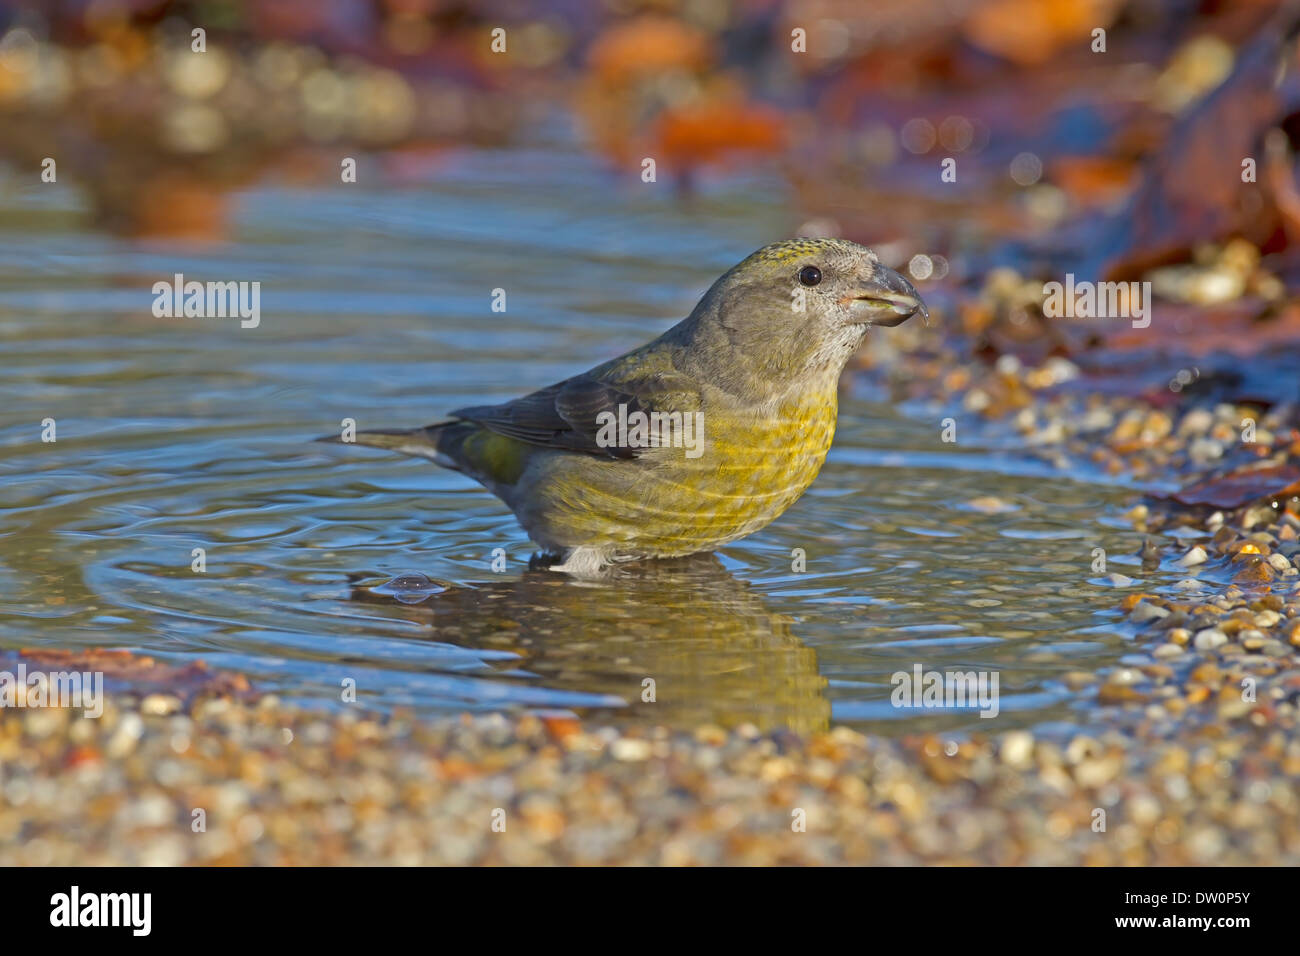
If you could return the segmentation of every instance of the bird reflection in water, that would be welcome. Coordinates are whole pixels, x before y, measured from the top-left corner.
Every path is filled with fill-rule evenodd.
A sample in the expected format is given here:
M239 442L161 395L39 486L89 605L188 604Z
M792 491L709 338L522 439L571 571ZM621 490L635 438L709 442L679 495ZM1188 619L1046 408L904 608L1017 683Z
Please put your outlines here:
M499 681L526 681L560 691L610 695L628 704L606 715L613 719L688 728L710 723L728 727L749 723L764 731L785 728L804 733L826 729L831 709L814 651L790 631L791 619L772 610L752 587L726 570L715 555L703 554L681 559L650 561L616 567L601 581L580 581L545 569L547 561L537 558L520 577L463 586L438 583L416 573L368 586L354 581L353 600L385 605L406 618L429 626L431 638L470 649L512 652L517 658L500 667Z

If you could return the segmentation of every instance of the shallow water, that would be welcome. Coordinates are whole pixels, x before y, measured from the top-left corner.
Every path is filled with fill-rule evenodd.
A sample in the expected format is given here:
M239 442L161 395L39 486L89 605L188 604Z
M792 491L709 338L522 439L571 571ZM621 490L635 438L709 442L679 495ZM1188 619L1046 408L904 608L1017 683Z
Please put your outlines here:
M705 721L814 729L836 720L886 733L1088 723L1087 704L1062 684L1062 673L1113 666L1132 645L1116 609L1120 595L1090 568L1093 547L1106 547L1113 569L1141 579L1132 555L1142 542L1117 518L1136 492L1080 473L1067 476L983 441L940 442L938 410L893 408L860 386L843 397L837 443L815 487L772 527L711 557L648 566L604 584L581 583L527 567L532 548L505 507L462 476L381 452L310 444L350 416L362 427L422 424L457 406L503 400L585 368L649 339L684 315L713 277L757 246L794 229L777 186L761 181L721 185L686 205L638 184L618 184L577 154L544 151L458 154L435 173L399 186L306 190L272 185L240 195L229 242L212 245L128 242L90 231L72 191L0 190L0 380L6 409L0 434L0 647L122 647L239 670L285 698L338 705L342 681L355 679L360 701L381 708L410 704L427 713L527 708L689 724ZM890 706L890 675L920 662L926 669L998 671L1001 716L982 721L973 710L912 712ZM178 272L194 279L261 281L261 326L243 330L236 319L154 319L152 283ZM1009 505L992 514L969 504L988 495ZM507 312L490 311L492 289L506 288ZM192 571L192 548L206 549L206 573ZM45 418L56 420L57 442L40 441ZM792 571L792 550L806 551L807 571ZM505 549L506 571L491 570L493 549ZM645 679L654 680L655 702L642 702Z

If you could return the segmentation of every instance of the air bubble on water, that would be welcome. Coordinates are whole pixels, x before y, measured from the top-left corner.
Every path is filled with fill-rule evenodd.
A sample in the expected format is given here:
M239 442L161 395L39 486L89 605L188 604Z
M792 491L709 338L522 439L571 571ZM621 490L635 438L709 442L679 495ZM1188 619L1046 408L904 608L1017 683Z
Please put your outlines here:
M435 582L421 572L405 572L372 589L373 593L388 595L405 604L418 604L428 599L432 595L447 590L444 586Z

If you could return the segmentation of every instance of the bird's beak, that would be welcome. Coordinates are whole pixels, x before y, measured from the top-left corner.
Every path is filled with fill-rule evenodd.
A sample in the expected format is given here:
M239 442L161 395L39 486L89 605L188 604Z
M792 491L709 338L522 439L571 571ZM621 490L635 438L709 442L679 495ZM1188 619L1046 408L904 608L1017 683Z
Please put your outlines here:
M849 304L853 323L895 327L919 312L928 324L929 318L928 310L913 286L902 275L888 268L876 265L872 279L864 284L860 293L853 297Z

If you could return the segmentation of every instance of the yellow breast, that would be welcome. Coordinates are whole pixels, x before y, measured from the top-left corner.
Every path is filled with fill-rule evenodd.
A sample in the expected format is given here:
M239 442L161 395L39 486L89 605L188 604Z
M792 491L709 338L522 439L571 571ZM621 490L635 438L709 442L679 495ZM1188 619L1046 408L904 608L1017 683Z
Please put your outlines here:
M687 457L682 448L660 448L634 461L618 462L568 456L542 492L548 504L529 529L542 544L609 548L622 553L667 557L710 550L763 528L790 507L816 478L833 439L837 412L836 393L833 386L779 405L764 414L705 413L703 453L696 458Z

